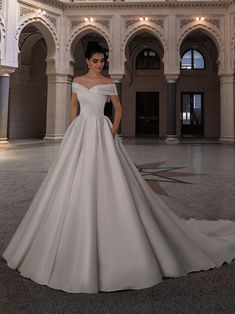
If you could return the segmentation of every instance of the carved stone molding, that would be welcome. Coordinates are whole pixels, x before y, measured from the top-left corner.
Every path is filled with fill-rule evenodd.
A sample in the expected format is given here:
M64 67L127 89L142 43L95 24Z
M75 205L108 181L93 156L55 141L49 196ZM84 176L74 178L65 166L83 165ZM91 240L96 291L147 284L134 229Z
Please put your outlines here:
M71 19L70 24L70 29L73 30L82 26L86 25L90 25L90 26L99 24L100 26L104 28L108 31L110 32L111 28L110 24L111 24L110 18L108 18L94 17L92 22L89 22L91 23L85 21L85 17L77 17L79 18L75 18Z
M133 25L140 24L146 24L146 25L150 24L154 24L158 26L162 29L164 29L164 18L156 17L150 17L149 16L148 21L140 21L140 18L134 17L126 17L125 20L125 29L127 29L133 26Z
M112 49L112 45L111 36L105 32L105 30L98 25L93 23L92 25L88 25L84 23L74 26L73 30L71 27L72 33L70 31L68 35L68 40L66 46L66 50L69 51L72 43L75 38L85 31L89 30L91 31L95 31L101 35L107 42L109 47L109 51L113 50Z
M205 19L204 21L214 26L218 29L220 29L220 20L217 18L208 18L210 17L206 18Z
M190 0L178 1L177 0L173 1L166 0L150 2L146 1L137 1L131 2L127 1L105 1L107 2L99 1L70 1L66 2L59 0L39 0L42 2L53 5L57 7L64 8L125 8L142 8L140 9L150 8L154 9L159 8L174 8L172 9L179 8L226 8L232 5L234 1L230 0L212 1L211 0L207 1L208 0L202 1L194 1Z
M224 68L225 63L224 54L224 26L223 21L224 17L216 15L217 16L204 16L204 20L196 20L196 16L190 17L182 16L177 18L177 35L176 33L177 41L177 46L178 55L180 55L180 48L183 41L190 33L196 30L204 30L214 41L216 45L218 50L219 58L217 62L220 70Z
M48 14L46 14L45 17L46 18L54 25L55 28L57 25L57 19L54 17Z
M235 16L231 16L231 21L230 23L231 31L230 48L231 48L230 63L231 69L235 69L235 60L234 62L235 58Z
M0 12L3 8L3 0L0 0Z
M0 25L1 35L4 39L6 36L6 30L4 22L0 16Z
M101 25L107 29L108 31L110 28L110 20L108 19L95 19L95 22Z
M234 51L235 47L235 16L231 17L232 20L231 21L232 38L231 39L231 47Z
M222 49L224 45L223 40L223 33L222 16L204 16L203 20L196 21L196 16L191 16L189 17L178 17L177 26L177 39L178 37L177 44L177 48L179 49L183 39L192 31L198 29L203 29L213 35L213 36L216 40L218 45L219 45Z
M19 12L20 17L24 16L24 15L32 13L36 14L36 9L34 8L20 6L20 14Z
M182 29L189 24L193 23L194 21L195 23L195 18L188 18L184 19L181 19L180 22L180 29Z
M166 37L165 17L159 18L152 18L152 20L155 19L153 20L161 21L159 26L158 23L150 22L151 18L147 21L140 21L138 18L138 22L131 23L132 20L137 20L137 18L124 17L122 23L122 32L121 47L121 63L123 68L122 69L124 72L124 67L126 60L125 49L128 42L131 37L136 33L140 31L148 31L155 36L157 37L163 47L164 52L164 56L167 56L166 52L168 51L168 47Z
M197 25L195 25L188 28L183 32L182 32L178 38L177 43L177 48L179 49L182 42L185 37L190 33L195 30L199 29L203 29L205 30L212 35L212 38L215 38L217 46L219 45L222 49L224 46L224 44L223 39L222 39L220 34L214 30L214 28L204 25L200 25L200 27Z
M59 48L59 41L56 32L55 28L51 25L46 18L43 18L46 16L31 16L30 14L30 16L26 18L26 17L22 20L20 22L16 29L15 38L17 41L21 32L25 26L31 23L36 22L40 22L49 30L51 34L54 39L57 51Z
M23 5L22 4L19 8L19 17L21 18L25 16L26 15L31 15L33 14L35 16L43 16L45 18L55 27L57 26L57 20L55 16L53 16L47 12L45 13L47 14L43 15L40 13L38 13L36 8L34 7L27 6Z
M122 30L123 37L121 45L121 49L124 50L127 42L131 36L140 30L145 30L149 31L157 37L160 41L165 50L167 50L167 44L165 30L166 32L165 22L166 18L165 16L159 17L150 17L149 16L148 21L140 21L140 17L133 17L127 16L129 17L123 17L123 21L122 24L123 32Z
M186 27L190 24L203 24L201 25L207 24L211 24L212 28L214 26L219 30L221 28L220 24L220 19L219 17L215 17L206 16L203 20L199 21L196 20L196 17L181 18L179 23L179 27L181 30Z

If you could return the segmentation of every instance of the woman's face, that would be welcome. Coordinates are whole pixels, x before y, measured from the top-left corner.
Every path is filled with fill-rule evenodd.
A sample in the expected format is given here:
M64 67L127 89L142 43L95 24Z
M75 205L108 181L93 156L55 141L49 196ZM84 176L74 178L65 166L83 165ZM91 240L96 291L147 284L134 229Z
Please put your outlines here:
M87 64L89 65L89 69L97 73L100 73L102 70L104 66L105 61L104 54L102 53L94 53L91 57L90 59L86 59Z

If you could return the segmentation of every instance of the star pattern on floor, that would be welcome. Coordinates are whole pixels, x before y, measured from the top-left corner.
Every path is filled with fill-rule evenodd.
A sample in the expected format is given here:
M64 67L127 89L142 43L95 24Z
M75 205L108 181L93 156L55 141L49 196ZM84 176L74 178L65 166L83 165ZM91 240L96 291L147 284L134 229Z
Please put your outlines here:
M150 163L146 164L141 164L139 165L135 164L140 173L141 173L143 177L155 193L166 196L170 196L169 195L164 188L161 183L167 182L169 183L188 184L192 184L192 183L178 178L181 177L185 177L199 175L203 175L205 174L197 173L183 172L177 171L186 167L161 166L165 163L165 161L161 161L161 162Z

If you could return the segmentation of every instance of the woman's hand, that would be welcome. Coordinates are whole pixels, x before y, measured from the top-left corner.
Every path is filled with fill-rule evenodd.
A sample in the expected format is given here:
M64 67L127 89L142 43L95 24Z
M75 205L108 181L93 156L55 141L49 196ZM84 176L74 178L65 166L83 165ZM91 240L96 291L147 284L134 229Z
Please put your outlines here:
M112 135L114 138L117 132L117 129L114 127L112 127L111 130Z

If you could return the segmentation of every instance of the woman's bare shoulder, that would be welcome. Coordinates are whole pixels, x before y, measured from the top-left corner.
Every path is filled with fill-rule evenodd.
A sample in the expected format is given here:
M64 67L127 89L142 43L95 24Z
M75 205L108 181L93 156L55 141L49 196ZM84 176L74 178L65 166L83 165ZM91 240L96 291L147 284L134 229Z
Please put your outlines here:
M107 77L105 77L105 81L104 79L105 84L114 84L113 80Z
M82 76L78 76L74 77L73 82L76 83L80 83L82 79L84 76L85 75L80 75Z

